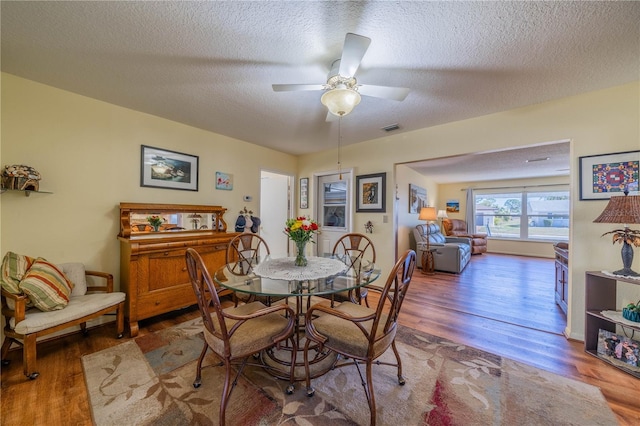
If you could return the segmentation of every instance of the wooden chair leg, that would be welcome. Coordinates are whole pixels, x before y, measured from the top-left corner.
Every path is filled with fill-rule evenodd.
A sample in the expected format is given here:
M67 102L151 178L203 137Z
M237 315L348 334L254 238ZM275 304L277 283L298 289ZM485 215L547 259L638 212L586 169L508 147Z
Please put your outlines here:
M34 334L25 335L23 346L23 369L25 376L33 380L37 378L39 374L36 370L36 340L37 336L34 332Z
M116 311L116 320L117 338L119 339L123 337L124 331L124 302L120 303Z
M9 364L9 360L7 358L10 347L14 340L15 339L5 336L4 340L2 345L1 354L2 365L7 365Z
M88 336L88 334L86 326L86 322L83 322L79 324L80 328L82 333L84 337Z

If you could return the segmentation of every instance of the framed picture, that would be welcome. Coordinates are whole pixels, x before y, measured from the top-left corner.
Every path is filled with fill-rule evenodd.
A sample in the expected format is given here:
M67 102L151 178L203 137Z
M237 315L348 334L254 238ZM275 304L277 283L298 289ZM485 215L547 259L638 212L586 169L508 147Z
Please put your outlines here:
M307 209L308 207L308 188L309 178L301 178L300 181L300 208L303 209Z
M421 208L427 206L427 193L426 189L413 184L409 184L409 213L419 213Z
M356 212L385 212L386 184L386 173L379 173L377 174L373 174L356 176Z
M450 199L446 201L446 211L450 213L456 213L460 211L460 207L459 200L457 199Z
M640 165L640 150L636 151L632 151L615 153L580 157L579 162L580 184L580 200L608 200L611 196L624 193L625 188L632 194L638 194L639 188L638 184Z
M227 190L232 190L233 188L233 175L226 173L220 172L216 172L216 183L215 185L216 189Z
M198 187L199 157L169 150L143 145L141 147L141 178L140 185L143 187L155 187L159 188L183 190L198 191Z

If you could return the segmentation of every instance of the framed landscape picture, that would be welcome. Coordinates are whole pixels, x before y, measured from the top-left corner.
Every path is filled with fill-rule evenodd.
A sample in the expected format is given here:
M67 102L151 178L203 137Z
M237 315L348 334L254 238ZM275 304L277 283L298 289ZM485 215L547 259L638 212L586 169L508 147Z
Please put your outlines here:
M640 150L636 151L632 151L579 157L580 189L580 200L607 200L613 195L622 195L626 189L633 195L637 195L639 192L638 182L640 173Z
M409 184L409 213L419 213L421 208L427 206L427 193L426 189L413 184Z
M198 191L198 165L199 157L191 155L154 147L143 145L141 147L141 180L140 185L143 187L151 187L182 190Z
M385 212L386 210L385 202L386 192L386 173L379 173L377 174L373 174L356 176L356 212Z

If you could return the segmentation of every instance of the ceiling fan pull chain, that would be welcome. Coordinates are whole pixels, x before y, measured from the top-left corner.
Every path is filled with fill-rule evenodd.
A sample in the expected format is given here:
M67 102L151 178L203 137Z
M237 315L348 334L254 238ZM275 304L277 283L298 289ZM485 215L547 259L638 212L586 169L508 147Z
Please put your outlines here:
M340 155L341 141L341 126L342 116L345 114L343 113L339 115L339 117L338 142L337 159L339 176L339 180L342 180L341 163Z

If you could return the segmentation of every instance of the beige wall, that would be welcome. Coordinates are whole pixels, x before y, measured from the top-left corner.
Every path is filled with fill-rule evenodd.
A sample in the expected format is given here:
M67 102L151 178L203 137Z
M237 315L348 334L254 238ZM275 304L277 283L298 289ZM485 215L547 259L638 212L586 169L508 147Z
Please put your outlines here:
M45 257L58 262L80 260L93 268L111 271L118 277L117 208L120 201L219 204L228 208L227 221L232 226L238 210L245 206L257 212L261 166L277 172L307 176L337 169L334 149L298 158L194 128L66 92L2 73L2 164L26 163L35 167L43 174L42 188L54 194L34 194L27 198L19 193L4 193L1 199L0 213L2 218L0 248L3 253L9 250ZM342 168L354 167L354 175L387 172L387 213L358 213L354 215L354 230L363 230L364 222L371 220L375 226L373 237L381 267L388 272L396 256L396 236L411 218L403 217L408 201L401 199L410 181L417 178L394 165L411 161L570 139L572 159L570 182L572 192L569 320L566 333L577 339L583 338L584 312L584 271L620 267L620 249L599 236L613 227L592 222L606 205L606 201L578 201L578 156L633 150L640 148L640 83L635 83L541 104L392 136L343 147ZM197 193L139 187L140 144L155 146L200 156L200 189ZM216 191L212 182L216 170L234 174L234 191ZM315 187L310 181L310 209L299 212L313 215ZM398 237L398 250L406 250L408 240ZM343 127L358 116L358 109L344 119ZM241 201L244 194L255 196L252 204ZM627 289L636 300L640 298L637 288ZM633 267L640 270L640 254L636 254Z
M593 224L594 220L606 206L606 201L579 201L578 186L578 157L588 155L635 150L640 148L640 84L636 82L630 84L503 112L382 138L344 147L342 154L343 167L355 167L355 175L392 171L392 164L484 151L530 145L563 140L571 140L571 162L570 187L572 192L571 207L570 301L566 333L573 338L582 339L584 334L584 271L618 268L621 264L620 249L599 236L613 227L603 224ZM382 270L388 270L396 254L392 244L394 232L397 228L394 223L376 228L373 236ZM317 170L335 169L335 151L331 150L324 153L302 156L299 161L299 174L304 175ZM355 229L360 229L366 220L379 221L380 214L354 214ZM624 292L639 298L637 286L620 284ZM388 180L387 199L393 199L396 181ZM358 109L343 119L343 127L348 127L348 120L357 120ZM640 270L640 254L636 254L633 266L635 270ZM395 216L394 205L390 204L386 213ZM399 245L399 251L407 248ZM402 209L404 205L396 204Z
M81 261L91 268L113 273L119 288L119 245L116 237L119 231L119 202L137 202L222 205L228 209L224 219L232 231L239 210L246 206L259 216L260 170L267 164L272 171L295 175L297 163L296 157L272 150L50 87L4 73L2 77L1 164L27 164L36 168L44 176L39 187L53 194L32 194L27 198L22 192L5 192L0 199L2 216L0 248L3 254L8 251L43 257L55 262ZM140 148L143 144L199 156L199 192L140 187ZM234 186L232 191L216 190L214 184L216 170L233 174ZM253 195L253 202L243 202L242 195Z

